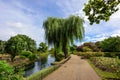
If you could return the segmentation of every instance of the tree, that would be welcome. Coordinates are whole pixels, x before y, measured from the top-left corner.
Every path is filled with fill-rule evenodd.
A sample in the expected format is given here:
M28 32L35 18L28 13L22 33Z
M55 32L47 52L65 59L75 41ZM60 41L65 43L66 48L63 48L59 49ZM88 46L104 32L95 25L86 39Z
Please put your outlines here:
M0 53L2 54L6 52L5 50L6 44L8 42L0 40Z
M108 52L120 52L120 37L118 36L116 37L111 37L107 39L105 39L105 40L100 42L100 47L101 47L103 51Z
M11 58L12 62L15 56L20 54L23 50L28 51L35 52L36 50L36 45L35 41L28 37L29 36L19 34L15 36L10 38L7 43L6 47L6 51L10 54L11 54Z
M45 33L46 39L49 45L54 45L54 49L55 48L57 49L62 48L63 53L64 51L65 58L69 57L68 56L68 46L70 46L70 44L73 44L75 39L78 40L82 41L80 40L82 40L84 36L84 32L83 21L84 23L83 19L78 16L70 16L70 17L65 19L59 18L55 18L49 17L43 24L44 30L45 28Z
M111 15L117 11L118 11L118 6L117 8L118 4L119 6L120 0L88 0L90 1L86 4L85 5L84 9L82 10L84 11L86 16L88 16L88 20L89 20L91 25L94 23L100 24L98 23L102 20L107 21L109 20Z
M46 44L47 43L41 42L39 45L39 47L38 51L45 52L47 52L48 48Z

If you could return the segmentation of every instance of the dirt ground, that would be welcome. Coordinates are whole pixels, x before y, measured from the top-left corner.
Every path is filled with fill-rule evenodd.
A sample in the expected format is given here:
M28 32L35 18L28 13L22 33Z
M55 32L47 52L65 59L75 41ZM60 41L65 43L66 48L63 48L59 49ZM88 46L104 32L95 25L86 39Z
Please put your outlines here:
M73 55L72 55L70 60L68 61L64 64L58 69L49 75L45 78L42 80L101 80L101 79L91 67L88 63L88 62L83 59L82 60L79 56Z

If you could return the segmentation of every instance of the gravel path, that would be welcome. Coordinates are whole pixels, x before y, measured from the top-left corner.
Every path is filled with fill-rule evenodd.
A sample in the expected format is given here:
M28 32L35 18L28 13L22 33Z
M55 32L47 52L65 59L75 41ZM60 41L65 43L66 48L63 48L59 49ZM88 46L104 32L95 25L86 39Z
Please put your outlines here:
M64 64L58 69L49 75L45 78L42 80L101 80L101 79L91 67L88 63L88 62L83 59L80 59L80 57L75 55L72 55L70 60L68 61Z

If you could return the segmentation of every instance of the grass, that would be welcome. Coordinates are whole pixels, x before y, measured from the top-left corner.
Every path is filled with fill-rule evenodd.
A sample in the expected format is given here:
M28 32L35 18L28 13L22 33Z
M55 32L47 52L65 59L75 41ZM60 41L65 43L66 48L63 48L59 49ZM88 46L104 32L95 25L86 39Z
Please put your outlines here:
M108 71L103 71L98 68L88 59L87 60L88 62L91 66L102 79L102 80L106 80L110 79L114 80L112 79L117 80L118 77L117 77L116 73L106 72ZM120 80L119 78L118 80Z

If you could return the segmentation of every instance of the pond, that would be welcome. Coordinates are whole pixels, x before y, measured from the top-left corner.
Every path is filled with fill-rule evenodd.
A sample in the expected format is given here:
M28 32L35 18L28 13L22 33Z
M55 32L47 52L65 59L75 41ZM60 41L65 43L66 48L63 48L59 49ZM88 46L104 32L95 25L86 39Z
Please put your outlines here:
M25 70L25 74L22 76L26 77L31 75L36 72L40 71L41 69L46 68L52 65L50 64L55 61L55 58L53 56L49 55L48 54L47 61L43 64L40 59L35 62L34 61L34 66L31 68L27 70Z

